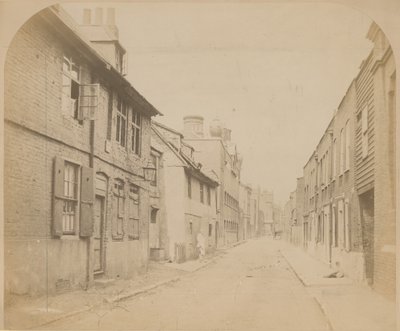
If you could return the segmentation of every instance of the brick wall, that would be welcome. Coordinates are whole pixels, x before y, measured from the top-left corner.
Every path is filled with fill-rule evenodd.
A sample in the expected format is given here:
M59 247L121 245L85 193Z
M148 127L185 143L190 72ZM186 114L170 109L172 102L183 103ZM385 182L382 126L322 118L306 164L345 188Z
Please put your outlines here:
M56 239L52 236L53 164L55 156L70 160L79 165L88 167L90 158L90 121L79 122L70 115L62 112L61 104L63 55L74 57L81 66L81 83L88 84L98 80L102 85L99 108L95 118L94 172L102 172L108 179L105 222L106 276L116 278L127 278L146 269L148 254L149 190L147 183L143 182L141 169L147 162L150 152L150 118L144 114L142 118L142 147L140 156L134 155L130 150L129 138L126 148L121 148L115 140L116 108L116 98L113 99L112 117L108 117L108 106L109 90L103 88L111 86L106 77L95 77L89 64L76 50L36 15L19 30L10 46L6 60L5 113L5 201L6 291L21 294L35 294L50 293L63 289L86 286L93 278L93 252L87 255L88 247L92 248L92 238L82 239L78 235L67 238ZM130 183L140 185L140 236L138 240L130 240L126 234L119 242L113 239L110 232L115 206L112 190L115 177L124 180L127 189ZM133 107L141 112L141 106L134 100L129 99ZM106 152L105 142L109 138L109 147ZM130 128L126 134L130 138ZM107 136L109 128L111 135Z

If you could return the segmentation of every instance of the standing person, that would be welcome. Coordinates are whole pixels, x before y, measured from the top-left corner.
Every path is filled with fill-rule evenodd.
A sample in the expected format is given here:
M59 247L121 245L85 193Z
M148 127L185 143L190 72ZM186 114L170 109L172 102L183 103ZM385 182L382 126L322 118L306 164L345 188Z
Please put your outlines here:
M205 255L205 240L203 235L200 231L197 235L197 247L199 251L199 256L201 260Z

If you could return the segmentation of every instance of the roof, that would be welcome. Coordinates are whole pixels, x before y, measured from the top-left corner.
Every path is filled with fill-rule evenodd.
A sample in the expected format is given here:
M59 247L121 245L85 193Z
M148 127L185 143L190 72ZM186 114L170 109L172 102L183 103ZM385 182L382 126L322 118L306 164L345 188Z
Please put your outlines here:
M218 176L214 172L209 170L205 168L203 169L201 164L196 162L184 153L173 144L157 129L156 125L152 125L152 130L161 140L178 158L181 162L187 172L196 177L206 182L210 185L215 187L219 185ZM167 130L171 129L165 126L161 126Z
M65 41L76 49L84 57L89 61L92 66L96 68L96 72L100 73L112 82L114 86L118 87L119 91L122 91L135 102L139 104L141 110L147 112L150 116L161 115L163 114L159 111L138 92L125 77L102 56L93 46L86 36L80 32L80 27L66 11L59 5L55 5L44 9L37 15L47 23L51 25L51 29L60 35Z
M182 138L184 137L182 133L165 125L153 120L152 119L152 124L156 126L158 126L162 128L178 135Z

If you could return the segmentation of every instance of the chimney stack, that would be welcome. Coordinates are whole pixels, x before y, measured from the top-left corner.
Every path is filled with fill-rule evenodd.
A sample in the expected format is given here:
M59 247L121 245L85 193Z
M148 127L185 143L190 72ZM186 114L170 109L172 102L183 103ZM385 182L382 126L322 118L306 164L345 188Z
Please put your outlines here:
M202 116L191 115L189 116L185 116L183 120L184 120L184 134L185 138L204 138L203 125L204 120Z

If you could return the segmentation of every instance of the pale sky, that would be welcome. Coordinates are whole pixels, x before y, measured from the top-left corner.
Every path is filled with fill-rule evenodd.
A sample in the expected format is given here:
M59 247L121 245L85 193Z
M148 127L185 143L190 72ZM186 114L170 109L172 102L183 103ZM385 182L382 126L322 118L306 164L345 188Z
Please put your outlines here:
M274 191L275 201L283 204L295 188L297 177L302 176L302 169L315 147L356 73L363 59L367 57L372 45L365 37L371 22L369 18L351 8L333 4L299 3L199 3L102 3L98 6L116 8L116 22L120 31L120 41L129 53L128 78L134 87L151 103L164 114L158 121L179 130L183 128L182 116L194 114L204 116L206 123L205 130L208 131L208 122L218 116L232 131L232 140L236 142L240 153L243 157L242 182ZM75 3L64 6L80 24L83 8L95 8L94 4Z

